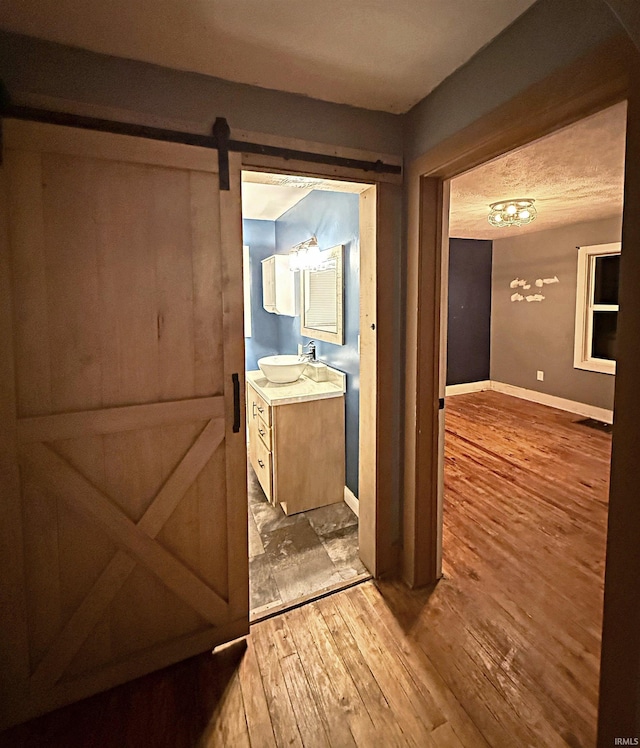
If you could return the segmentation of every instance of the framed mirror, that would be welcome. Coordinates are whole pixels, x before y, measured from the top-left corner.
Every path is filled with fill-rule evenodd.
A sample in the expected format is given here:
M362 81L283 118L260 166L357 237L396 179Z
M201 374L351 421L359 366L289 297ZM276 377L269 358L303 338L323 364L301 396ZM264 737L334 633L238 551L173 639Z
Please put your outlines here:
M340 345L344 345L343 322L344 294L343 269L343 245L338 245L320 253L321 263L318 269L301 271L300 291L301 295L301 335Z

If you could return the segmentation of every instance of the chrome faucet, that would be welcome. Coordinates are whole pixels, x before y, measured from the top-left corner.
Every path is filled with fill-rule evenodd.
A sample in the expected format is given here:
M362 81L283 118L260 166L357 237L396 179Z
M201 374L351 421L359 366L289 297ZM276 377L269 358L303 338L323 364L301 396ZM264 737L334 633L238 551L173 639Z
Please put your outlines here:
M311 340L307 344L303 346L301 357L301 359L305 360L308 362L312 362L316 361L316 346L315 341ZM305 348L307 349L305 352Z

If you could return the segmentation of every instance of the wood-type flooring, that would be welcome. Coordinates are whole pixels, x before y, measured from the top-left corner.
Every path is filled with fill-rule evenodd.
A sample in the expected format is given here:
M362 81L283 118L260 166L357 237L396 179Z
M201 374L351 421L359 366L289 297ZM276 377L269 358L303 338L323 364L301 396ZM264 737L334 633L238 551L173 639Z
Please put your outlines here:
M610 443L610 435L574 423L580 417L488 391L448 398L446 410L446 492L442 580L432 589L410 591L399 582L365 583L253 625L249 639L192 659L20 726L0 736L0 746L129 747L253 746L414 746L418 748L525 748L593 748L595 739Z

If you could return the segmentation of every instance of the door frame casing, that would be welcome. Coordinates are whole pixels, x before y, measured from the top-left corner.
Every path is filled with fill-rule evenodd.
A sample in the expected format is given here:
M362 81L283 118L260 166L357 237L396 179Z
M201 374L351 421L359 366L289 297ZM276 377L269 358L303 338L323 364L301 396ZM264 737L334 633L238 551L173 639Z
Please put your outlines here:
M448 240L446 233L448 210L446 182L455 176L625 99L629 93L629 68L636 51L625 36L605 44L586 57L550 76L408 164L406 180L407 196L407 253L404 496L402 576L411 587L434 583L439 577L437 476L439 458L437 432L438 399L443 395L446 320L442 313L442 247Z
M373 576L377 578L395 573L398 566L398 523L394 521L394 506L399 507L400 441L399 403L401 398L399 317L402 197L402 177L388 174L372 174L354 169L289 160L278 157L242 154L242 170L290 174L348 181L372 185L360 194L360 333L361 339L360 366L359 507L359 551L362 561ZM278 145L299 145L299 141L277 138ZM350 149L334 149L335 155L351 155ZM368 158L378 158L384 155L366 152Z
M443 451L436 407L445 385L446 321L442 314L442 252L446 219L446 180L626 99L629 99L623 242L628 247L622 270L623 287L633 287L640 275L640 218L632 198L640 195L638 160L640 153L640 65L637 51L627 36L621 36L593 50L589 55L556 72L408 164L407 170L407 257L404 492L402 576L411 587L436 583L441 574L442 490L438 490L439 462ZM637 734L639 722L636 700L637 686L640 679L640 638L637 633L640 616L633 584L640 572L640 553L631 536L640 524L640 511L636 506L638 470L631 455L637 450L633 424L640 416L635 393L640 376L633 326L640 318L640 304L631 292L623 295L628 323L621 317L619 366L615 399L618 415L613 437L608 541L607 550L598 745L612 745L614 736Z

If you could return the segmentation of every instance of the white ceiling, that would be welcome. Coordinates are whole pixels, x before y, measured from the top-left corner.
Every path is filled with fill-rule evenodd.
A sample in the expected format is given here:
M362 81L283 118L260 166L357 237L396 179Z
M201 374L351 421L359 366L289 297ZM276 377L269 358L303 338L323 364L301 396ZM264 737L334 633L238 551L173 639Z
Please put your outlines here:
M369 186L364 184L317 178L257 172L242 171L242 217L246 219L267 220L274 221L314 190L359 193Z
M530 233L554 228L564 225L622 214L625 148L626 106L624 102L455 178L451 183L450 236L462 238L497 239L521 233ZM506 199L533 197L539 215L531 224L521 227L491 227L488 222L489 204Z
M320 99L391 112L407 111L533 4L534 0L1 0L0 5L0 28L99 52L200 73L257 86L298 93Z

